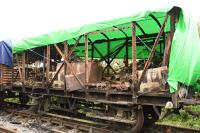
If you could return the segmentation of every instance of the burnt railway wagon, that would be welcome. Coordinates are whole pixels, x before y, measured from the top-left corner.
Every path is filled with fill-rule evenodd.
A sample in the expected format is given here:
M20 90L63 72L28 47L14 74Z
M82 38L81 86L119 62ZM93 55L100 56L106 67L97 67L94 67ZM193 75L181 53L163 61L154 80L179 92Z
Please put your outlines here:
M73 38L67 39L63 42L58 42L54 44L40 45L34 46L20 51L21 46L13 55L13 59L12 70L4 65L0 65L1 77L0 85L10 84L10 88L6 88L6 92L18 92L22 103L26 103L29 95L32 97L40 97L39 103L40 107L39 110L48 111L57 110L66 111L68 115L90 120L100 121L112 125L120 125L120 130L127 132L136 132L140 131L143 125L144 121L156 121L160 117L161 107L178 109L184 103L198 103L198 100L193 97L194 92L191 87L185 87L184 83L179 83L177 92L170 93L170 87L167 81L169 68L169 62L173 37L180 19L182 12L179 7L174 7L170 10L165 12L153 12L141 19L135 18L128 20L123 23L107 27L108 28L98 29L80 34Z

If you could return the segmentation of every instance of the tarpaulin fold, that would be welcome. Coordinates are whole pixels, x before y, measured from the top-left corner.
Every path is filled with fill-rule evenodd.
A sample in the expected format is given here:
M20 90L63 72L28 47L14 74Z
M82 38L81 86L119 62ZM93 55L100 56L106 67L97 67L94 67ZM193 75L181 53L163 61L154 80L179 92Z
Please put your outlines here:
M10 45L12 45L10 40L3 40L5 41L0 41L0 64L3 64L11 67L12 65L12 46Z

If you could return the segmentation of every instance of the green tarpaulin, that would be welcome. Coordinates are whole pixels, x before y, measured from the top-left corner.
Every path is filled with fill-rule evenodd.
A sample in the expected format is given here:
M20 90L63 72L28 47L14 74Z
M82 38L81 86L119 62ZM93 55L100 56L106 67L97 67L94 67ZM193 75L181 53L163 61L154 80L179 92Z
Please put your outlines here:
M151 9L144 9L143 11L133 12L133 15L129 16L122 16L116 19L106 20L102 22L80 26L69 29L64 28L57 31L52 32L38 36L27 38L20 40L13 40L13 49L14 53L37 47L53 44L60 43L67 40L70 45L74 44L77 37L86 33L98 30L106 29L111 28L114 26L118 27L130 25L132 21L136 21L139 26L143 28L143 32L138 26L136 32L138 37L144 34L151 34L158 33L160 29L158 22L162 24L164 18L166 14L174 5L169 4L162 7ZM179 20L176 26L176 30L174 36L171 51L168 82L171 87L171 92L174 92L177 88L178 81L187 85L194 85L200 76L200 41L198 32L197 21L194 17L191 16L184 7L181 7L182 11L179 17ZM104 33L106 35L100 34L95 34L89 35L90 42L95 42L95 41L104 39L106 40L110 40L112 50L118 47L123 44L125 40L114 40L116 39L125 38L126 36L131 37L131 28L121 30ZM148 55L146 47L137 46L137 57L142 58ZM106 49L106 44L107 43L103 44L96 45L99 50L105 55L107 50ZM84 46L77 47L77 53L80 55L84 55ZM118 58L123 58L124 54L123 49L118 56ZM169 31L169 21L166 27L165 32ZM157 23L150 15L154 16L158 19ZM94 57L98 57L98 53L94 53ZM81 39L80 43L84 43L84 39ZM148 44L148 39L143 42ZM131 52L130 54L129 54L131 59ZM138 43L143 43L142 41Z

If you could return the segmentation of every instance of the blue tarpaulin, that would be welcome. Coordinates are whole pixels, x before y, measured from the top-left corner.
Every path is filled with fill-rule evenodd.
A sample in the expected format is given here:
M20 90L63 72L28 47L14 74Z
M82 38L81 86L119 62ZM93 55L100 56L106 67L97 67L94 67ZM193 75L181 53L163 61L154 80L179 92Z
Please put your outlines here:
M5 41L0 41L0 64L2 64L7 65L11 67L12 65L12 47L11 46L12 44L10 40L3 40Z

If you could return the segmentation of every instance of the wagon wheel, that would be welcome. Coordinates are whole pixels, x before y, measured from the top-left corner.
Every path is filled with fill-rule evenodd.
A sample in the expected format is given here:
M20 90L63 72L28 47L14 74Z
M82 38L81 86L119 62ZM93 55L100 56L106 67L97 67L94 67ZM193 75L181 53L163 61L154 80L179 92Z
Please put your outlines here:
M28 95L24 93L19 93L19 99L20 103L24 105L28 103L29 99Z
M123 133L136 133L140 132L143 126L144 122L144 117L143 110L141 109L134 112L135 113L134 118L135 121L137 121L132 124L125 125L123 129L121 130L120 128L120 132Z

